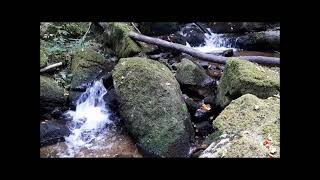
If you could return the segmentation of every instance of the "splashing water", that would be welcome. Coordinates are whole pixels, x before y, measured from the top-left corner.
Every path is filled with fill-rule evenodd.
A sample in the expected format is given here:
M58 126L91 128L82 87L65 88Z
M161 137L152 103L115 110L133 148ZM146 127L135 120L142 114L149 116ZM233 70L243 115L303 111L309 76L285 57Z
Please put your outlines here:
M233 49L233 51L237 51L237 49L233 48L232 48L232 44L229 39L222 34L211 33L213 32L208 28L208 31L212 34L205 33L205 44L202 46L196 47L192 47L193 48L200 51L204 53L212 53L210 52L220 53L226 50L231 49ZM187 42L186 46L191 47L190 44Z
M107 108L103 97L107 92L101 80L99 81L95 81L91 87L86 90L80 97L77 101L76 111L68 111L64 114L72 119L68 126L71 131L71 134L65 138L65 143L67 146L67 151L63 152L59 152L59 157L73 157L83 148L94 149L96 145L95 141L98 141L104 137L108 131L107 127L113 123L109 118L110 114Z

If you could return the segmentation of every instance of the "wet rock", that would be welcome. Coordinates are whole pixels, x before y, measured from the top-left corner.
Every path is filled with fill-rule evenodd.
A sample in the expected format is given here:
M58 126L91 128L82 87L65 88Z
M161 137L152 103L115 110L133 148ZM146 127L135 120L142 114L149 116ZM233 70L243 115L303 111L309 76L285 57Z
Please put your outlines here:
M47 64L48 58L44 50L42 49L40 49L40 68L42 68L46 66Z
M182 94L182 96L189 110L189 111L194 112L202 106L200 105L202 104L198 103L191 98L186 95L187 94Z
M258 51L275 50L280 50L280 31L265 31L261 32L249 33L243 36L238 37L235 43L235 46L241 49L248 50Z
M226 50L222 52L222 56L227 57L232 57L233 55L233 49L230 49Z
M114 88L113 88L109 90L108 90L107 94L103 97L104 101L105 101L107 106L109 107L112 112L114 112L118 111L118 107L119 105L117 96Z
M154 36L168 35L175 32L179 30L179 23L175 22L141 22L138 27L142 34Z
M138 143L138 147L145 156L162 157L187 157L193 136L193 131L187 107L183 99L179 84L174 77L174 76L166 66L156 61L144 58L138 58L125 58L121 59L113 71L114 84L116 93L119 98L120 108L120 113L125 125L131 135L135 138Z
M196 134L199 134L201 136L207 136L209 134L213 133L214 130L212 124L211 124L207 121L202 121L204 122L196 123L195 126L196 130Z
M260 66L248 61L234 58L228 60L225 66L224 72L220 80L220 83L218 87L218 93L216 102L220 107L224 107L230 103L230 101L248 93L253 94L261 98L266 98L279 93L280 91L280 84L279 73L276 72L264 67Z
M70 134L70 132L68 128L62 123L55 120L50 120L48 121L40 122L40 147L54 144L58 142L60 142L64 141L64 136L66 136Z
M280 23L274 22L211 22L213 23L208 23L208 25L213 33L236 33L253 32L264 31L270 28L280 26Z
M193 24L187 24L186 26L182 27L180 31L176 33L175 34L173 38L173 42L181 44L186 45L187 43L193 47L196 47L204 44L205 42L205 35L202 31L202 30L192 23Z
M64 89L58 85L58 83L53 80L54 79L45 76L41 76L40 74L40 115L43 115L55 109L55 108L64 106L66 101L65 102L66 98L64 96Z
M82 92L84 92L90 85L101 73L105 73L110 72L113 68L115 63L107 59L107 60L100 54L93 50L88 48L84 48L86 49L79 49L75 51L71 66L71 72L73 75L71 83L70 99L73 105L77 99L78 99Z
M268 153L266 154L270 149L266 149L262 145L266 139L271 139L271 143L278 153L274 154L274 157L278 157L280 150L280 99L275 97L270 97L266 99L260 99L251 94L246 94L237 99L232 101L218 116L213 122L213 127L216 129L215 134L226 134L230 136L236 135L238 138L229 141L219 152L223 152L225 157L268 157ZM210 150L210 157L222 157L221 153L214 153ZM213 144L218 142L214 137Z
M141 51L141 49L138 44L129 37L128 34L131 31L133 31L133 29L129 24L120 22L113 22L111 23L106 23L107 25L103 34L104 38L104 43L105 45L113 50L119 58L128 57L136 55Z

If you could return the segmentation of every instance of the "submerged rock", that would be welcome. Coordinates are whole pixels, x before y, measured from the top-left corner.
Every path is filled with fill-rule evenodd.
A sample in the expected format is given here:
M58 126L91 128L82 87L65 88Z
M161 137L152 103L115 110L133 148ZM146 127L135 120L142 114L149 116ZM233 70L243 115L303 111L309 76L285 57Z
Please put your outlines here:
M54 144L58 142L60 142L64 141L64 136L66 136L70 134L70 132L68 128L62 123L54 120L50 120L48 121L40 122L40 147Z
M72 103L76 103L75 102L81 94L83 92L84 92L91 82L95 80L102 73L107 73L107 72L112 70L114 66L114 62L105 59L102 55L95 51L91 49L87 48L83 49L79 49L75 51L71 66L71 72L73 76L72 78L71 85L70 100L71 98Z
M248 61L234 58L228 60L225 66L224 72L220 80L220 83L218 88L217 103L219 106L224 107L228 105L230 101L248 93L253 94L261 98L266 98L276 94L280 92L280 82L279 73L276 72L264 67L260 66Z
M212 148L222 140L217 141L217 138L211 138L213 141L211 147L208 147L208 151L204 151L204 155L201 157L269 157L272 148L276 149L276 152L273 152L272 157L280 157L280 99L275 97L270 97L266 99L260 99L251 94L246 94L237 99L232 101L218 116L213 122L213 126L216 130L215 134L219 135L224 134L229 136L238 136L233 139L226 139L223 141L229 141L219 147L219 151L217 148ZM271 147L263 146L266 140L270 141Z
M120 108L120 113L125 124L129 132L136 140L139 148L146 156L163 157L187 157L190 145L193 138L193 131L188 111L185 103L182 98L180 87L174 76L166 66L156 61L144 58L122 58L113 71L114 84L116 93L119 98Z
M131 39L128 35L129 31L133 31L133 28L126 23L118 22L113 22L111 23L107 23L107 25L104 32L104 41L105 45L113 50L119 58L128 57L136 55L140 52L141 52L141 49L136 42Z
M64 106L66 100L64 96L64 89L57 84L59 83L56 82L51 78L45 76L41 76L40 74L40 115L43 115L55 109L55 108Z

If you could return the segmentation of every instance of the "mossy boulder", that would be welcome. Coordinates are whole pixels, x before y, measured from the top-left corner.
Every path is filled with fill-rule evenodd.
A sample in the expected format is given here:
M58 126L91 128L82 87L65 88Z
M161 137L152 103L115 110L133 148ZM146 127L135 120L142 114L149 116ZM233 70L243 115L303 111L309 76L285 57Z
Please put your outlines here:
M251 94L246 94L231 102L219 115L213 122L213 126L217 128L224 133L238 133L242 131L248 130L252 130L268 122L275 122L280 121L280 100L275 97L271 97L267 99L261 99Z
M139 29L141 32L142 33L146 35L159 36L164 35L168 35L172 33L174 33L179 30L179 23L175 22L143 22L139 23Z
M191 96L196 95L200 97L205 97L214 95L213 94L213 84L214 80L208 75L207 76L206 72L203 67L195 63L188 59L185 58L181 60L181 62L176 66L177 68L176 74L175 76L178 81L182 86L183 91L189 93L187 94Z
M137 54L141 51L141 49L137 43L131 39L128 35L130 31L133 31L133 29L129 24L120 22L111 22L113 23L108 23L104 32L104 42L107 47L112 49L116 54L119 58L121 58L133 56Z
M237 98L247 93L252 94L260 98L266 98L279 93L280 91L280 80L279 73L268 68L263 67L248 61L235 58L230 58L227 62L225 66L224 72L220 80L220 83L218 89L217 101L217 105L224 107L228 105L232 100Z
M144 58L133 57L135 58L122 58L114 69L112 74L114 81L115 90L120 102L120 113L129 132L135 138L140 149L145 156L162 157L187 157L188 155L190 144L193 139L193 134L192 127L187 107L182 98L182 94L178 83L169 69L164 65L156 61Z
M273 155L276 157L279 157L280 149L280 99L276 97L270 97L266 99L261 99L251 94L246 94L231 102L218 116L213 122L213 126L217 129L216 133L222 134L235 135L243 136L244 132L250 134L252 141L242 140L247 143L241 143L231 147L235 149L233 149L229 155L235 157L240 157L238 156L246 157L252 153L256 153L258 152L252 152L245 154L248 149L249 152L250 147L258 143L262 144L267 139L271 141L271 146L277 150ZM236 153L238 148L243 145L246 150ZM259 148L255 149L251 148L254 151L259 150ZM233 154L237 153L237 155Z
M44 50L42 49L40 49L40 68L45 67L47 64L48 58Z
M51 78L45 76L41 76L40 74L40 115L43 115L55 109L56 108L61 107L65 104L64 89L58 85L58 83Z
M74 92L73 90L78 89L84 91L86 89L88 84L89 84L97 78L100 74L100 73L109 72L113 69L114 66L114 62L110 61L97 52L89 48L80 48L82 49L78 49L74 52L74 56L72 60L71 69L72 78L71 83L71 87L70 98L73 103L74 103L76 99L82 94L78 92Z
M226 138L221 140L216 143L212 143L200 156L200 158L265 158L269 157L269 152L267 148L263 146L263 144L258 141L253 137L249 135L245 135L243 136L231 139L230 138Z
M177 78L178 82L184 85L188 85L203 86L207 85L213 82L213 79L209 76L208 76L203 68L199 65L195 63L188 59L185 58L180 61L182 62L177 65L176 80Z

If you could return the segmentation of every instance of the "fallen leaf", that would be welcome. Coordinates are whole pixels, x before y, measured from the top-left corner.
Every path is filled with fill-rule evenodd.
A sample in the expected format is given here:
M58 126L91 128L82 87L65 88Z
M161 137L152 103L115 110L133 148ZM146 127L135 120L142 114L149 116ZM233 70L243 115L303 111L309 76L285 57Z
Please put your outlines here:
M211 109L210 104L202 104L201 108L205 110L210 111Z

